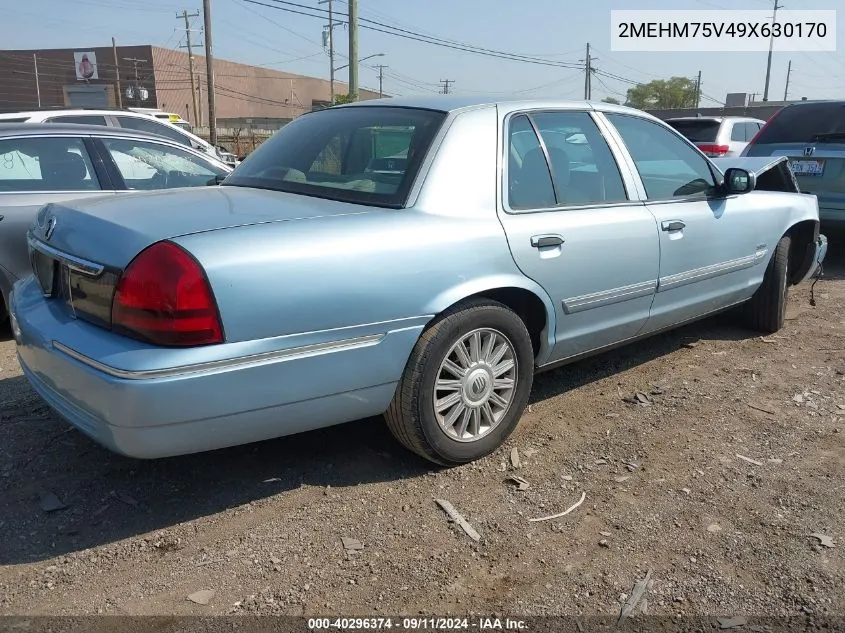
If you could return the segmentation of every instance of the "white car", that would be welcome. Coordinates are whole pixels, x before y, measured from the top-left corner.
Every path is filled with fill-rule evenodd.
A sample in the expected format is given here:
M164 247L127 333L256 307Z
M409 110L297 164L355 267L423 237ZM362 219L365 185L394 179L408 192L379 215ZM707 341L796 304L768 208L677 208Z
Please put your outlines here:
M706 155L711 158L738 157L763 126L765 121L753 118L734 116L699 116L695 117L682 117L666 119L666 122L695 144Z
M143 114L147 114L157 119L166 121L188 132L193 133L193 129L190 123L184 119L178 113L167 112L157 108L148 108L130 107L126 110Z
M238 164L237 157L220 148L215 147L203 139L166 121L155 117L149 114L117 109L48 109L0 114L0 123L71 123L117 127L136 130L159 135L189 147L202 151L219 160L223 161L233 167Z

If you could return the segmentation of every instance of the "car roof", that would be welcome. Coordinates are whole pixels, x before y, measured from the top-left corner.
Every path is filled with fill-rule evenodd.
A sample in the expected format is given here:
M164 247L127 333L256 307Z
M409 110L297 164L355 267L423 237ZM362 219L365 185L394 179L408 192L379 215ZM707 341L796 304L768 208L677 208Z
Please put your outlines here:
M31 135L82 135L113 136L145 138L170 141L170 139L151 133L125 128L84 124L64 123L4 123L0 119L0 137Z
M578 100L565 100L553 97L528 99L517 95L508 96L496 95L492 96L438 95L395 97L367 100L336 106L336 108L359 107L393 107L418 108L449 112L454 112L468 109L488 107L498 107L506 111L525 109L560 108L591 108L597 110L611 112L629 112L648 118L655 118L646 112L625 106L602 102Z

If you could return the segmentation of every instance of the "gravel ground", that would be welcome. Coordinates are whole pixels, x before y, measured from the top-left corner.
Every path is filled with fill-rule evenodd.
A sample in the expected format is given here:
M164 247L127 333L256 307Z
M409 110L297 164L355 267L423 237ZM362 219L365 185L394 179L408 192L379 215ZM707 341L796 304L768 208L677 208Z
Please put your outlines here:
M638 607L656 615L845 615L842 506L845 460L845 256L832 253L825 278L815 288L817 307L809 306L809 284L792 290L786 329L767 339L737 327L733 315L725 315L538 377L530 409L505 448L478 463L441 471L399 448L379 418L235 449L157 461L137 461L110 454L55 418L22 378L11 342L0 342L0 614L393 614L614 615L650 569L650 583ZM449 500L481 536L477 543L449 521L434 498ZM583 496L586 501L562 519L538 522L527 519L562 512ZM515 474L530 484L526 490L507 480ZM512 449L517 449L520 467L512 466Z

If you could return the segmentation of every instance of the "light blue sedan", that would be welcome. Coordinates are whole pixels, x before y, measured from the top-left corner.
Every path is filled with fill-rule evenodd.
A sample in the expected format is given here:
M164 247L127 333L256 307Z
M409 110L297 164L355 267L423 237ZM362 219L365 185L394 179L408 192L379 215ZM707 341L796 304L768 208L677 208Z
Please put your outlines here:
M466 463L493 452L514 430L528 401L534 374L741 304L749 327L771 333L782 327L788 288L815 273L826 252L815 196L797 193L787 168L749 161L722 171L675 130L642 112L603 103L491 101L445 97L424 99L386 99L327 109L301 116L265 143L219 186L53 204L42 209L28 236L34 275L17 283L10 303L21 369L37 392L66 420L105 446L132 457L155 458L233 446L384 414L391 432L409 449L438 464Z

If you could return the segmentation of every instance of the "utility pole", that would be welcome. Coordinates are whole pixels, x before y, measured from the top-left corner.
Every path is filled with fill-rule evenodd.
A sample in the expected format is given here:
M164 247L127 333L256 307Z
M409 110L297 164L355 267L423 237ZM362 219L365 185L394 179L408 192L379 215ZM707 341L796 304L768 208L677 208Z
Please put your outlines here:
M216 147L217 143L216 115L215 106L215 93L213 65L211 22L211 0L203 0L204 28L204 34L206 58L207 87L209 118L210 140L211 145Z
M449 94L449 90L450 84L454 84L454 80L448 79L444 79L446 80L440 80L440 84L442 84L442 90L441 94L445 94L443 95Z
M358 0L348 0L349 40L349 88L348 93L351 101L358 101L358 95Z
M701 79L702 73L699 69L695 90L695 108L698 108L700 103L701 87Z
M590 44L586 43L586 55L585 59L579 61L584 61L585 66L584 100L591 100L591 77L595 69L592 65L592 61L596 61L598 59L590 55Z
M791 74L791 60L789 60L788 66L788 70L786 79L786 83L784 93L784 102L788 101L788 92Z
M772 32L770 38L770 42L768 56L766 76L763 97L764 102L768 102L768 96L770 80L772 60L774 31L773 27L776 22L777 9L783 8L783 5L779 5L778 0L774 0Z
M319 0L318 4L328 3L328 19L327 31L324 31L324 46L327 46L329 50L330 72L330 105L334 105L335 99L335 56L333 38L334 26L332 0Z
M198 125L197 108L196 89L194 81L194 69L191 39L190 35L191 31L189 22L189 18L199 17L199 12L188 14L187 10L183 10L181 17L177 13L177 19L181 18L184 19L186 38L186 46L188 54L189 71L191 86L193 117L194 124Z
M134 92L136 107L140 107L141 103L140 82L138 72L138 65L141 63L146 63L148 60L135 58L132 58L124 58L123 57L124 61L128 61L132 63L134 68Z
M34 68L37 97L38 106L39 108L42 106L40 90L40 80L38 71L37 58L37 54L33 54Z
M114 59L116 80L116 96L118 108L122 109L122 92L120 78L119 63L117 53L117 49L115 39L113 36L112 38L113 55Z
M390 66L380 64L376 66L379 71L378 79L379 77L379 98L383 98L383 73L384 69Z

